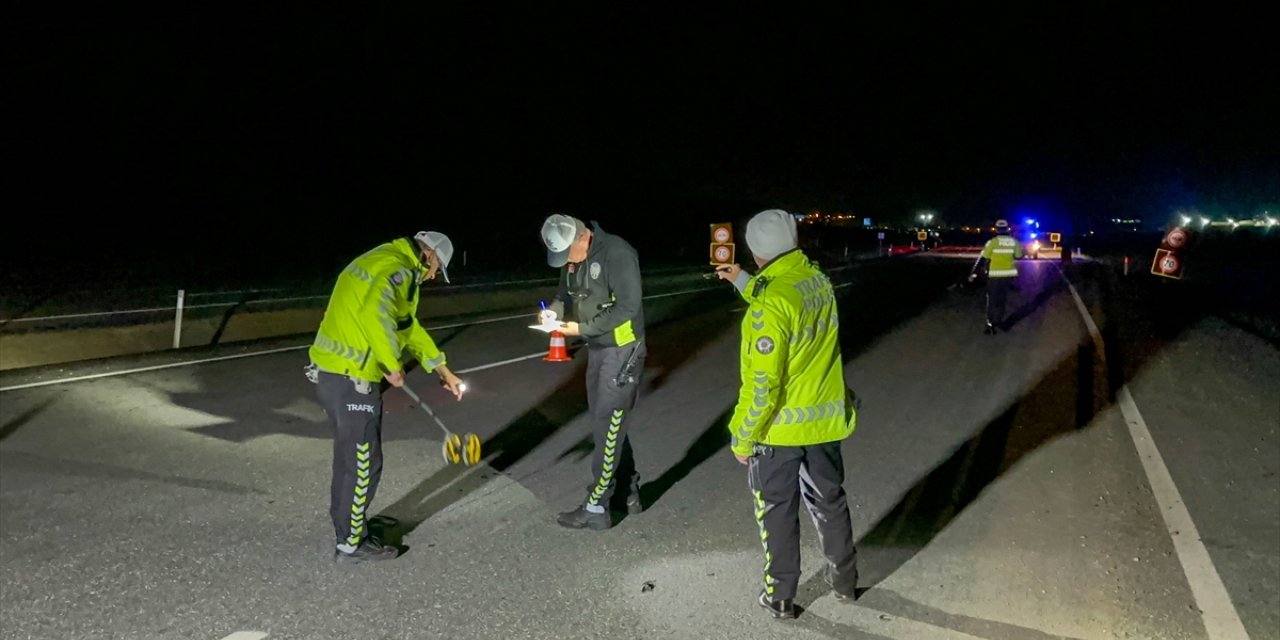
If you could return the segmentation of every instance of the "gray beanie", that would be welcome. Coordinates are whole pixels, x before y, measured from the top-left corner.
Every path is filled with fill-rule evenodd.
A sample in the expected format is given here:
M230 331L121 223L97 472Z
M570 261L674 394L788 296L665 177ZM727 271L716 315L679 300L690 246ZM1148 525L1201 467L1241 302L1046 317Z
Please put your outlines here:
M796 221L792 215L782 210L772 209L760 212L751 218L747 225L746 238L748 246L754 256L766 261L798 247Z

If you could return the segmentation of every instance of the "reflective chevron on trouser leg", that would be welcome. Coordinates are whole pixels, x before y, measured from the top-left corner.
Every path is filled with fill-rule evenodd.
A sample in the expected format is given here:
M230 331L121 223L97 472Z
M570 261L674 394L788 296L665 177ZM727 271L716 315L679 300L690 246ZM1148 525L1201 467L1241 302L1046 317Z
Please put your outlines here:
M357 385L349 378L321 371L317 385L317 395L334 428L333 461L330 510L337 545L341 548L358 546L368 534L369 509L374 500L382 469L381 432L382 398L379 386L368 383Z
M775 580L770 573L772 562L772 554L769 549L768 540L769 533L764 524L764 517L766 513L766 506L760 491L753 491L753 495L755 510L755 515L759 528L764 557L763 573L764 577L765 592L770 599L774 599L775 587Z
M619 455L618 438L624 418L625 412L619 408L612 411L609 428L606 433L601 454L601 466L598 472L597 480L588 500L588 504L599 505L601 500L614 481L614 475L617 468Z
M588 349L588 364L586 374L586 387L593 442L591 481L587 488L585 508L594 513L613 510L614 497L629 496L627 484L634 493L638 483L633 454L628 437L630 411L635 405L646 353L642 340L625 347L592 347ZM635 379L624 384L619 384L618 375L634 352L635 356L633 374Z
M800 494L799 473L803 459L803 448L759 446L747 464L755 518L759 527L764 557L763 575L766 595L773 601L793 599L796 595L800 574L799 520Z
M351 509L349 534L346 540L348 545L358 545L363 538L365 533L365 511L368 501L368 496L371 478L370 467L370 444L366 442L356 445L356 481Z

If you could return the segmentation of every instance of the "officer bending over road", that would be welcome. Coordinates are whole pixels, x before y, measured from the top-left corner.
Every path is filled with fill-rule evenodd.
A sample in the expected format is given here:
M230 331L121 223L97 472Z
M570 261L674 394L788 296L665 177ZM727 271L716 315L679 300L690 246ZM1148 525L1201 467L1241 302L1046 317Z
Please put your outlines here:
M406 352L419 361L425 371L438 371L443 385L460 400L464 385L446 366L446 358L417 320L420 286L440 272L448 283L447 266L454 251L450 239L442 233L427 231L379 245L351 262L338 277L309 355L308 378L317 384L317 396L335 430L330 512L336 536L335 559L354 561L393 559L400 551L369 535L367 513L377 491L382 467L381 433L383 381L394 387L404 386L403 358Z

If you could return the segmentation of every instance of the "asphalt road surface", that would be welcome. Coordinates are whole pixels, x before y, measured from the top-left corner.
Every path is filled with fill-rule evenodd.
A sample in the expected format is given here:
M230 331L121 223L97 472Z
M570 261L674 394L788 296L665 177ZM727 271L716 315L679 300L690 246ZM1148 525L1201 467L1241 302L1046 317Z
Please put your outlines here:
M1128 282L1092 265L1073 265L1065 276L1055 263L1025 263L1010 305L1016 321L1007 334L984 336L979 293L957 284L968 263L922 258L873 260L836 273L847 381L862 399L858 430L843 446L863 591L857 604L838 604L824 588L815 534L805 519L800 619L775 622L756 606L762 558L744 471L728 453L726 421L737 393L737 325L744 307L726 286L646 300L650 355L631 432L649 509L606 532L564 531L553 518L584 498L591 439L584 417L583 352L571 363L545 363L546 338L519 319L457 327L434 335L473 389L462 403L447 399L433 377L414 371L409 381L456 432L476 432L485 442L485 463L471 468L443 464L438 428L399 391L386 394L384 474L372 511L409 551L393 562L335 566L327 508L332 436L302 369L306 353L283 339L259 344L269 354L29 387L38 370L0 375L0 637L11 639L560 638L992 638L1280 638L1280 354L1273 345L1209 316L1169 325ZM108 369L144 369L156 359L138 356L110 361Z

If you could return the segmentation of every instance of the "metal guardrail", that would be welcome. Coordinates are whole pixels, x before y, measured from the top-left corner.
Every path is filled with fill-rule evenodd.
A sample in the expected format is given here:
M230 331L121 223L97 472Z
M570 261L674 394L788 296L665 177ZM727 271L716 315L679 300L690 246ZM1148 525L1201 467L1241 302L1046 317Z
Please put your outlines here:
M191 305L184 305L182 301L186 297L195 297L202 294L196 293L186 294L184 290L178 290L178 297L179 303L175 306L78 313L28 317L23 317L8 319L0 319L0 324L48 321L135 314L143 314L165 312L181 309L222 308L240 305L263 304L306 300L323 299L329 296L324 295L244 300L233 302L207 303ZM228 291L225 295L231 295Z
M174 304L163 306L151 306L135 308L48 314L35 316L22 316L0 319L0 327L33 327L40 324L71 323L88 320L106 320L131 316L155 316L161 314L173 314L174 331L173 340L174 349L181 344L184 315L194 310L229 309L233 308L262 307L292 303L323 302L329 297L330 293L310 295L255 298L254 295L290 290L284 287L208 292L187 292L182 289L177 290ZM557 277L536 278L479 282L447 285L432 287L432 293L455 293L474 289L495 288L522 285L553 285L558 281ZM644 276L661 276L693 271L689 266L657 268L645 271ZM190 303L193 298L213 298L234 296L234 300Z
M187 292L182 289L177 290L177 304L163 307L156 306L104 311L94 311L7 318L0 318L0 326L15 324L121 316L176 312L180 309L185 311L255 305L266 305L293 302L326 300L330 293L302 296L294 296L267 298L246 298L256 294L276 292L290 290L283 287L209 292ZM448 292L491 287L531 284L555 284L559 278L553 277L479 282L432 287L432 292ZM657 268L643 272L645 276L663 275L692 270L688 266ZM235 296L240 299L232 301L185 304L187 300L199 297L207 297Z

